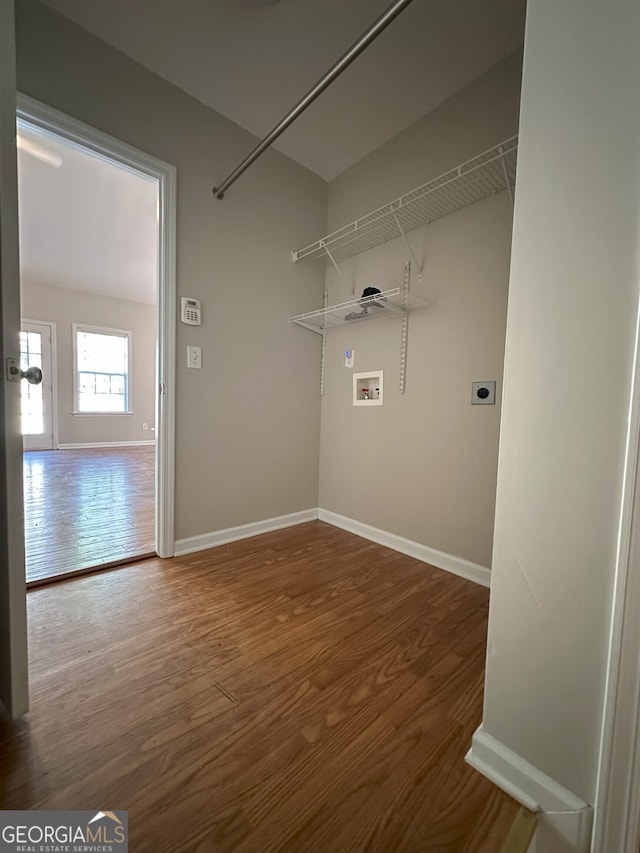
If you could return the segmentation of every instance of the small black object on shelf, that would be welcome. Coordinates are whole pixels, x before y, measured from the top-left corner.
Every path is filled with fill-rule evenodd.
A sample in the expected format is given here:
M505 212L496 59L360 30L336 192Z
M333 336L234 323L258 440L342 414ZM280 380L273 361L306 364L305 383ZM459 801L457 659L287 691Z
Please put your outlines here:
M362 307L361 313L351 312L345 316L345 320L352 320L361 319L368 314L368 307L380 308L384 308L383 302L386 302L386 297L382 297L378 300L371 298L380 294L382 292L378 288L370 286L364 289L362 295L358 301Z
M383 307L382 302L386 302L385 296L378 300L371 299L381 293L380 289L372 286L369 286L364 289L359 302L365 306Z

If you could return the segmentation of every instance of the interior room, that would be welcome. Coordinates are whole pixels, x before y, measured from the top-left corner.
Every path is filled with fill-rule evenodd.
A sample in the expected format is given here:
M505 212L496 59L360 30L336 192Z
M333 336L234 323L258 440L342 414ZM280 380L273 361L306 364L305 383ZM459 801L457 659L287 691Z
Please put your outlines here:
M155 374L157 322L158 183L20 119L17 136L21 281L21 337L26 346L23 367L42 367L45 380L37 386L22 382L26 578L29 585L142 556L155 555Z
M22 504L15 496L23 459L12 422L18 391L6 381L2 534L5 595L1 737L3 809L86 809L128 827L132 850L219 851L639 852L640 796L637 512L640 385L637 381L640 134L638 4L541 0L416 0L405 4L378 36L246 170L238 165L385 11L389 1L240 0L193 4L17 0L4 11L5 38L2 143L14 145L9 117L30 110L131 157L151 158L160 176L160 289L155 403L163 526L155 559L25 592L20 571ZM3 243L4 357L10 358L19 266L9 223L18 203L4 190Z

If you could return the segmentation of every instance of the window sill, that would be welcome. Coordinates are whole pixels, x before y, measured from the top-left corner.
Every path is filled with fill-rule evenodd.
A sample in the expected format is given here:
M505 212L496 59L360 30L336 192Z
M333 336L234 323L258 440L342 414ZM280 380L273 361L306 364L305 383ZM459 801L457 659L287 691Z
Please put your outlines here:
M123 412L80 412L74 411L71 413L73 417L106 417L110 418L117 417L130 417L133 415L133 411Z

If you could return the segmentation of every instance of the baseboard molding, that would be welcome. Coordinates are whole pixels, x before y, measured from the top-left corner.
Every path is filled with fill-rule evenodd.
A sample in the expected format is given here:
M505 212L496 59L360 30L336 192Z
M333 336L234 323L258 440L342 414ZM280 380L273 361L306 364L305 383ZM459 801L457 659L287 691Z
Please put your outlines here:
M142 440L140 441L126 441L104 442L70 443L59 443L57 448L61 450L70 449L110 448L127 447L152 446L156 444L156 440Z
M489 569L457 556L445 553L427 546L330 511L320 508L317 515L320 520L343 529L397 551L486 587L490 586L491 573Z
M175 541L174 555L179 556L210 548L318 519L439 568L445 570L486 587L490 586L490 570L462 558L451 555L321 508L312 508L307 510L224 529Z
M315 520L318 518L318 508L313 508L306 510L220 530L175 541L175 556L180 556L215 547L280 529Z
M472 746L465 759L468 763L527 809L538 814L538 823L532 849L537 853L588 853L590 847L592 820L592 807L531 764L480 727L473 736Z

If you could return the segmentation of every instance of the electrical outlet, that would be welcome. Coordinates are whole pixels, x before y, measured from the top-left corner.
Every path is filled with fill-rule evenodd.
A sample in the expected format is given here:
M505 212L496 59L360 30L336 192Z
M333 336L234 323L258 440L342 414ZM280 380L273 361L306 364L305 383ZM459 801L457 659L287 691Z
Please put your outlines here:
M345 350L345 368L354 368L354 360L355 350L351 349Z
M148 423L143 423L142 426L142 430L144 431L148 431Z
M474 381L472 384L472 399L471 401L473 405L495 405L496 381Z

